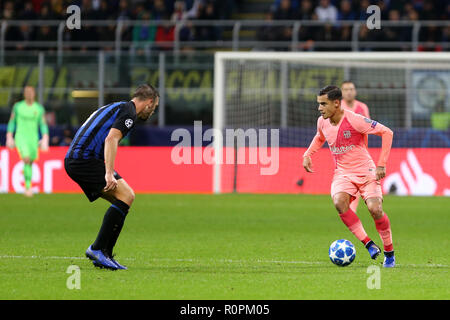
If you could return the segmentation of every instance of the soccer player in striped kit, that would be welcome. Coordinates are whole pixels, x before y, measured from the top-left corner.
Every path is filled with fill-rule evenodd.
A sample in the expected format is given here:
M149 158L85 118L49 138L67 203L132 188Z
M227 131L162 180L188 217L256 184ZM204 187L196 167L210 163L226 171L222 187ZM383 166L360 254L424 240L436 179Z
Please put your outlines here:
M356 100L357 92L355 85L353 82L347 80L347 81L342 82L341 86L342 96L341 104L342 108L352 111L358 114L360 114L366 118L370 119L370 114L368 106L364 103L358 100ZM355 200L351 201L350 207L356 214L359 203L360 196L361 195L357 194Z
M139 86L135 91L130 101L117 102L101 107L92 114L78 130L65 157L65 168L68 175L81 187L88 199L92 202L100 197L110 202L110 206L106 212L100 229L95 242L86 249L86 256L93 261L94 266L114 270L127 268L116 261L113 256L113 249L121 231L126 217L135 197L134 192L124 179L114 170L114 165L119 143L134 126L137 118L145 121L153 114L159 103L159 92L150 85L145 84Z
M383 263L383 267L395 267L395 260L390 222L382 206L383 198L380 180L385 177L387 160L392 146L393 132L386 126L341 107L342 92L337 86L327 86L320 91L317 97L318 109L321 114L317 122L317 132L309 147L303 156L303 166L307 172L313 172L311 156L327 142L335 162L335 170L331 188L332 199L342 221L355 236L364 244L372 259L376 259L380 253L380 248L370 239L365 231L359 218L351 208L350 204L359 193L363 198L374 220L376 228L383 243L385 259ZM376 166L369 153L366 142L368 133L382 136L382 149Z

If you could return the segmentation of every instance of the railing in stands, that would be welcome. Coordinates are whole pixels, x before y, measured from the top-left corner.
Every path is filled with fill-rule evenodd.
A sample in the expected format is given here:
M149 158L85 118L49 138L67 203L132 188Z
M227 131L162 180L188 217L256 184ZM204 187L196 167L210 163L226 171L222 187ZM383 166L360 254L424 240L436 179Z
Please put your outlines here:
M443 39L439 40L421 39L420 33L423 28L432 27L445 28L450 26L450 21L382 21L381 28L403 28L402 32L409 39L402 41L368 41L361 39L360 34L365 27L365 21L342 21L332 22L293 20L268 21L262 20L198 20L172 21L165 20L155 21L140 21L82 20L80 27L114 27L114 40L108 41L67 41L64 36L66 32L71 32L66 26L66 21L54 20L2 20L0 24L0 63L3 63L5 50L15 49L19 46L25 46L29 49L44 50L56 50L60 62L66 49L77 48L95 49L102 50L109 49L115 51L116 59L120 58L122 51L136 48L137 42L123 39L123 32L128 28L139 26L166 26L174 28L174 41L151 42L138 45L146 50L172 50L176 53L187 48L199 49L226 50L287 50L292 51L315 50L350 50L354 51L369 50L402 50L417 51L420 46L433 46L437 45L444 50L449 50L450 42ZM302 28L315 28L324 26L341 27L351 27L350 40L337 41L315 40L312 47L305 48L305 41L298 39ZM6 39L7 30L11 27L19 27L25 25L31 27L38 27L47 26L55 29L57 35L53 40L39 41L15 41ZM245 40L241 39L241 33L244 29L275 28L285 27L289 29L290 37L277 41L266 41L258 39ZM216 29L218 33L229 32L229 40L220 39L207 41L191 40L183 40L180 34L183 27L195 28L200 27L211 27Z

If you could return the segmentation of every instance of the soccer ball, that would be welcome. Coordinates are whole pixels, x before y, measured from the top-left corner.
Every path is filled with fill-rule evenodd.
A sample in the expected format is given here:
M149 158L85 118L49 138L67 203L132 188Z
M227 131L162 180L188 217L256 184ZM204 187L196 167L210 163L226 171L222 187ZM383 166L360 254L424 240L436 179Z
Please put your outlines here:
M343 239L334 241L329 248L329 258L334 264L342 267L350 265L354 260L356 255L356 251L354 245L350 241Z

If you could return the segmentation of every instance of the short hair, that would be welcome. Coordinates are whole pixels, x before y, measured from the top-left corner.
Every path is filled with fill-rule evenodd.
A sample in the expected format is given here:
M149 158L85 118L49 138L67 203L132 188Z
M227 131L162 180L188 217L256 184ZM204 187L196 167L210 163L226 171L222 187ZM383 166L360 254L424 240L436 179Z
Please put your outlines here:
M330 85L323 88L319 91L319 96L326 95L329 100L341 100L342 98L342 92L340 88L336 86Z
M133 95L132 94L132 98L136 98L140 100L154 99L157 97L159 97L159 93L157 89L155 89L152 85L146 84L140 84L136 89Z
M348 80L344 80L341 84L341 88L344 84L352 84L356 87L355 83L352 81Z

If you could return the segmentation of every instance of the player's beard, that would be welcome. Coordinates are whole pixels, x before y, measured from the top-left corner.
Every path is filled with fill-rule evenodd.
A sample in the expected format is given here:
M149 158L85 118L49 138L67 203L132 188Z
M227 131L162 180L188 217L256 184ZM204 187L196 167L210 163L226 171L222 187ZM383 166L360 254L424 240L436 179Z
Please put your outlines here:
M155 110L153 109L149 112L143 113L138 116L141 120L145 121L153 114Z
M139 119L143 120L144 121L145 121L150 117L151 113L145 113L147 114L143 114L139 115Z

